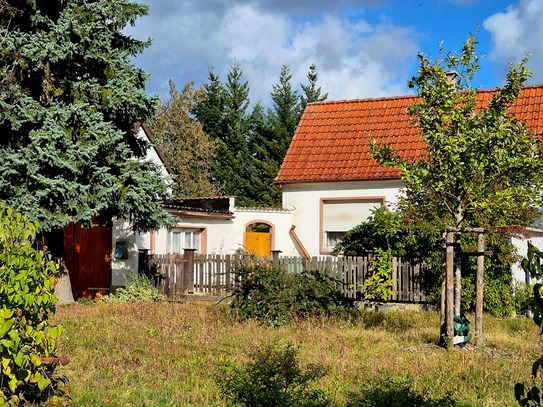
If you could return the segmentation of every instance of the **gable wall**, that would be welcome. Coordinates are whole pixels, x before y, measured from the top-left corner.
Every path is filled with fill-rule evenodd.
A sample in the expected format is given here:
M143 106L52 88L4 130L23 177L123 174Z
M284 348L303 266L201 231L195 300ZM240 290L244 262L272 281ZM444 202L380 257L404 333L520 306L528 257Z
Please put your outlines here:
M321 200L356 199L382 199L389 206L397 203L397 198L403 185L401 180L387 180L385 181L363 181L341 182L287 184L283 186L283 208L292 208L292 223L295 227L295 232L311 256L317 256L327 254L321 250L323 227L321 213ZM366 219L362 215L357 223L361 222Z

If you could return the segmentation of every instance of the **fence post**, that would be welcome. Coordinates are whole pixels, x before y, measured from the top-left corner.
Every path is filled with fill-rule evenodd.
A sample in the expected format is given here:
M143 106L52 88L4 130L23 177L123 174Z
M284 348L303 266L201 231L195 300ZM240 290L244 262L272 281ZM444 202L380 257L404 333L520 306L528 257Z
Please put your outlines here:
M194 263L195 249L184 249L184 259L183 257L184 272L183 270L184 276L185 286L188 293L193 294L194 292Z
M277 265L279 262L279 256L282 251L280 250L271 250L272 256L272 260L275 265Z

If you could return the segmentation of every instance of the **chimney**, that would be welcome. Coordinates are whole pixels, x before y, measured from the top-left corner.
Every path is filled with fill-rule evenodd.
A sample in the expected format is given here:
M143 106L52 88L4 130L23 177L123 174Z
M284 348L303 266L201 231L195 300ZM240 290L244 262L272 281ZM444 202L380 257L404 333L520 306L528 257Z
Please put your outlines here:
M454 71L450 71L445 73L447 82L449 85L455 88L456 88L456 80L459 75L458 72Z

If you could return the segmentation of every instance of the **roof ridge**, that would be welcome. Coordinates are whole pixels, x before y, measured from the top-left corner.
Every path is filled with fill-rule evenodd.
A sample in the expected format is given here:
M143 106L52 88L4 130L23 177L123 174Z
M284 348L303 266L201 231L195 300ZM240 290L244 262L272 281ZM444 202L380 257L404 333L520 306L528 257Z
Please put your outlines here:
M420 97L414 93L410 95L382 96L376 97L360 98L352 99L332 100L328 100L308 103L308 107L309 106L332 104L344 104L351 103L370 102L392 100L411 99L415 99ZM482 89L475 89L476 93L492 93L497 91L501 87L494 87L496 88ZM527 89L543 88L543 83L539 84L522 86L521 91Z

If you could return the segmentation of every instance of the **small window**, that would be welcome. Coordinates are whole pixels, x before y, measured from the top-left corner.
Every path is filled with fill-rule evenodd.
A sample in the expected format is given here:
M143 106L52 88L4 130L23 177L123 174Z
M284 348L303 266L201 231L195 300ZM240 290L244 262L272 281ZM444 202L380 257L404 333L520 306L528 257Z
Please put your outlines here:
M194 249L200 252L200 241L201 229L177 228L170 231L170 253L177 253L182 254L184 251L184 249Z
M372 210L381 206L384 204L384 198L374 197L358 198L321 199L321 212L320 231L321 253L329 253L343 238L346 232L367 219L371 214Z
M336 245L342 240L346 233L346 231L326 231L325 234L326 239L325 241L325 245L327 250L333 250Z

